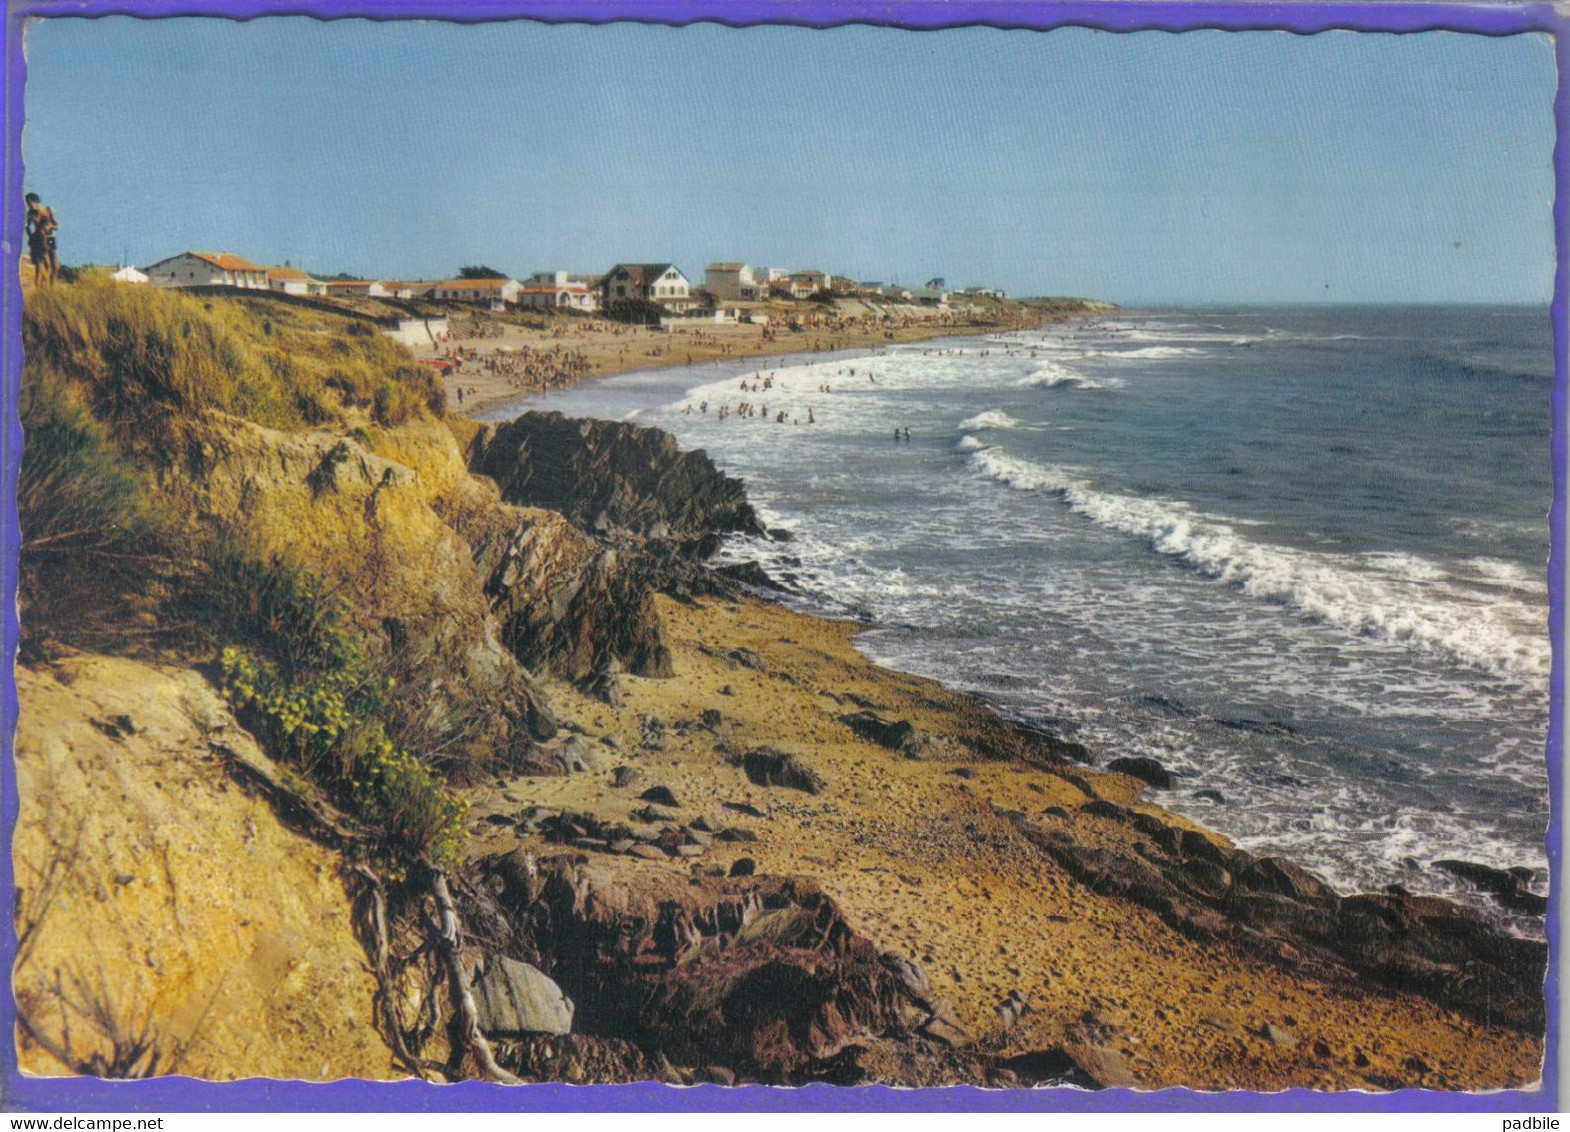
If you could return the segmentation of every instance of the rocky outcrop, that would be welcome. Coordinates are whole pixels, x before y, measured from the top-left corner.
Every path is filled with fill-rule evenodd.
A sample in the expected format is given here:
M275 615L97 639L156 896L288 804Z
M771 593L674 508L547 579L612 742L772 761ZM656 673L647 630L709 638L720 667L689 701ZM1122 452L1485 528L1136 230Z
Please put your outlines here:
M617 422L570 419L559 413L529 412L511 422L484 427L468 448L470 468L497 481L507 502L559 511L586 529L603 535L619 530L643 537L684 543L701 540L715 532L763 531L740 482L719 472L703 451L682 452L668 432Z
M182 449L164 455L151 471L171 512L184 515L193 535L244 548L252 556L290 559L335 587L365 637L381 641L401 668L419 678L418 724L428 736L462 734L460 764L521 757L532 743L555 733L548 701L514 654L505 649L470 543L454 517L483 514L500 506L493 487L468 475L452 434L437 421L412 421L373 440L325 431L283 432L211 413L185 422Z
M647 1056L681 1065L720 1066L747 1078L780 1083L819 1077L836 1056L855 1043L891 1036L914 1037L930 1030L963 1040L948 1004L932 992L917 964L881 951L849 926L835 901L805 879L761 876L720 878L641 873L636 888L614 881L574 856L536 860L521 852L480 862L482 885L494 899L491 933L507 942L507 951L544 969L578 1005L574 1030L590 1038L631 1042Z
M551 512L499 505L486 530L474 532L474 555L492 611L500 625L500 638L509 651L531 669L545 669L575 683L607 688L609 675L619 668L638 676L665 677L672 674L670 654L663 641L651 580L639 566L637 547L621 548L588 538L563 517Z
M1032 817L1017 813L1012 818L1025 837L1099 895L1127 898L1152 910L1175 929L1201 942L1223 941L1249 954L1317 978L1355 983L1373 981L1391 989L1416 993L1463 1013L1538 1034L1545 1024L1543 985L1547 955L1544 943L1507 935L1444 899L1387 893L1338 896L1324 881L1284 858L1255 856L1225 847L1200 832L1099 799L1073 815Z

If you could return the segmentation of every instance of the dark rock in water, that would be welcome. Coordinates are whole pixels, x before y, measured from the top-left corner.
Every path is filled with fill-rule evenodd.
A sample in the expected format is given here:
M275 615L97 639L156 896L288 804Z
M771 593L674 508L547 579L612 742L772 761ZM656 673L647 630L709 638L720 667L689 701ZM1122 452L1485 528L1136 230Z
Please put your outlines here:
M756 871L756 863L752 858L743 857L735 860L730 867L729 875L733 877L745 877L754 875Z
M820 794L826 784L822 777L801 761L797 756L768 747L759 747L748 751L736 760L753 783L765 787L777 786L800 790L810 794Z
M1155 759L1142 757L1126 757L1115 759L1107 764L1107 770L1128 775L1159 789L1171 789L1174 783L1174 779L1170 772Z
M783 588L769 576L757 562L746 562L729 564L715 568L714 572L723 577L728 578L746 585L764 589L779 590Z
M644 790L639 796L641 800L669 807L676 807L680 805L673 792L667 786L657 785Z
M1242 891L1271 893L1292 898L1298 901L1316 904L1333 903L1337 898L1335 893L1317 877L1289 860L1277 857L1265 857L1252 861L1235 874L1236 884Z
M1427 996L1444 1007L1531 1033L1541 1032L1545 1019L1542 989L1547 953L1543 942L1510 936L1447 900L1385 892L1341 897L1317 877L1289 861L1223 848L1195 831L1168 825L1151 815L1125 812L1124 821L1148 836L1143 857L1125 843L1084 842L1073 824L1014 820L1016 832L1101 895L1124 898L1147 907L1177 931L1199 941L1223 940L1243 953L1290 970L1358 985L1373 983Z
M789 542L793 540L794 536L790 530L776 527L767 529L768 536L773 540L779 542Z
M1226 804L1226 800L1223 794L1219 791L1207 788L1195 791L1192 796L1197 799L1210 801L1220 805Z
M1469 882L1479 889L1492 895L1506 909L1532 915L1546 915L1548 904L1547 898L1532 892L1524 886L1532 878L1532 871L1522 868L1503 870L1472 862L1452 859L1434 861L1434 866Z
M481 1031L492 1036L519 1036L537 1034L565 1034L571 1032L575 1006L555 982L533 966L505 956L492 956L473 981L476 1021Z
M636 768L623 765L613 769L611 783L613 787L621 788L635 784L643 778L642 772Z
M469 448L470 469L497 480L506 502L561 511L587 530L602 532L624 530L646 537L688 540L718 532L741 531L763 534L763 529L747 500L742 482L721 474L703 452L681 452L673 436L660 430L617 422L570 419L559 413L529 412L511 422L482 429Z
M872 712L867 710L840 716L840 720L859 736L891 750L908 753L916 747L918 740L916 729L906 720L895 721L887 720Z

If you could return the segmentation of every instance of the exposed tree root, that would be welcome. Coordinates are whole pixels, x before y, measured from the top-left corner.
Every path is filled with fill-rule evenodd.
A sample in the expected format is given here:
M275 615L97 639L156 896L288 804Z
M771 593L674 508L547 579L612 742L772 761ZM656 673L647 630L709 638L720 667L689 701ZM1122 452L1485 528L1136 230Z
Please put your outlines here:
M477 1063L490 1079L506 1084L523 1084L520 1079L498 1065L488 1042L478 1028L475 1005L467 973L464 968L458 914L452 898L445 873L433 869L431 888L440 913L438 952L448 974L450 996L454 1009L452 1052L449 1069L457 1071L465 1051L472 1053Z

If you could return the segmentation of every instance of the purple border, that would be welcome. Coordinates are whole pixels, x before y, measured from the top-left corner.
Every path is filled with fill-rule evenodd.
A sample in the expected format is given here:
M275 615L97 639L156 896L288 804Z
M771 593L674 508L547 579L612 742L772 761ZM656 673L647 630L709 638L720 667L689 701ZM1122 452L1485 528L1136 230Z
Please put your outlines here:
M121 1112L356 1111L580 1111L1175 1112L1179 1111L1552 1112L1559 1108L1561 834L1565 579L1567 338L1570 268L1563 237L1570 228L1570 87L1569 20L1547 4L1135 2L1124 0L596 0L440 0L25 0L7 6L5 34L5 165L0 326L0 500L4 501L0 564L4 677L0 684L0 827L8 847L19 807L14 765L17 545L15 491L22 437L17 411L21 352L20 238L23 224L21 143L25 76L21 29L27 16L206 15L246 19L267 15L442 19L467 22L509 18L588 23L626 20L674 25L705 21L737 26L766 23L819 27L859 24L924 29L970 25L1041 30L1072 25L1112 31L1283 30L1305 35L1331 29L1389 32L1444 30L1497 36L1533 32L1554 34L1558 67L1555 226L1559 243L1552 314L1556 347L1551 454L1554 478L1549 569L1550 633L1553 649L1548 747L1551 812L1547 846L1550 874L1548 1032L1541 1089L1457 1095L1412 1089L1391 1093L1202 1093L1178 1088L1144 1094L1128 1091L843 1088L818 1084L798 1089L701 1087L678 1089L652 1083L612 1086L387 1083L350 1080L321 1084L254 1079L220 1084L175 1077L135 1082L26 1077L18 1071L14 1046L15 1006L10 994L0 994L0 1108L9 1111ZM0 930L0 970L9 972L17 944L11 929ZM0 852L0 892L14 891L11 854Z

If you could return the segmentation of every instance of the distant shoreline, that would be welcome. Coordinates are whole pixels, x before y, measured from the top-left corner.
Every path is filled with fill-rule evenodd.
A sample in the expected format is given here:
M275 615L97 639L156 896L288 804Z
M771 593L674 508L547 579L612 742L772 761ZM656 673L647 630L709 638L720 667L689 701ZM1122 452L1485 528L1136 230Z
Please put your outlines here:
M448 377L449 413L472 418L492 418L498 409L523 403L544 394L561 392L591 380L630 373L653 372L712 362L757 361L823 356L942 338L975 336L1023 330L1104 312L1088 305L1080 309L1056 311L1016 308L1024 317L999 322L924 323L912 326L781 331L766 339L735 327L703 324L661 332L635 327L579 330L559 338L513 325L501 335L458 343L484 360L495 356L499 347L541 349L565 346L587 355L588 371L557 383L532 386L481 370L462 370ZM459 385L467 391L461 405L452 390ZM422 358L437 356L431 351L420 351Z

